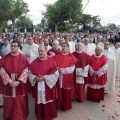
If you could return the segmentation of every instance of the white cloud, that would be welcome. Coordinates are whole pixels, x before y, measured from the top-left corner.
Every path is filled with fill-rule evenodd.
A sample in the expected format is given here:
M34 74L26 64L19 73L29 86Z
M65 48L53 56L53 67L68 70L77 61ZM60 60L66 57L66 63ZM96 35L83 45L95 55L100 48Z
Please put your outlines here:
M87 14L98 15L100 16L101 20L101 22L105 24L110 23L120 24L120 11L119 13L120 0L89 0L89 4L88 4L83 12ZM23 0L28 3L30 11L29 13L31 16L32 21L33 19L34 24L36 24L40 23L41 20L43 16L41 15L41 11L45 10L44 4L51 3L53 3L58 0ZM85 6L88 0L83 0L83 7Z

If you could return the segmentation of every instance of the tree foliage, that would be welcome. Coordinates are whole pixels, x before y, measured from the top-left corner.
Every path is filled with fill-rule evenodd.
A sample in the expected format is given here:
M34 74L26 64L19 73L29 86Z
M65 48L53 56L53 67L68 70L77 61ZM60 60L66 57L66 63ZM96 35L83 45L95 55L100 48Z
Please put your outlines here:
M23 28L27 27L25 28L29 27L32 27L32 22L29 17L23 16L21 16L16 22L16 26L19 27L25 27Z
M115 29L117 28L116 24L112 23L108 25L108 28Z
M82 14L82 15L79 19L78 24L82 25L83 26L83 30L88 30L92 28L94 29L98 26L100 25L100 20L99 16L93 16L89 14Z
M13 25L13 31L15 28L15 20L22 16L23 15L24 15L28 12L29 12L28 6L27 3L26 3L22 0L10 0L12 1L11 10L9 13L10 19L12 21Z
M11 8L12 3L11 0L0 0L0 27L2 25L4 21L8 21L10 17L9 16L9 15Z
M81 15L82 7L82 0L58 0L53 4L49 4L45 5L46 9L46 12L43 13L44 16L47 20L49 24L55 24L59 25L65 21L68 21L73 23L76 22Z

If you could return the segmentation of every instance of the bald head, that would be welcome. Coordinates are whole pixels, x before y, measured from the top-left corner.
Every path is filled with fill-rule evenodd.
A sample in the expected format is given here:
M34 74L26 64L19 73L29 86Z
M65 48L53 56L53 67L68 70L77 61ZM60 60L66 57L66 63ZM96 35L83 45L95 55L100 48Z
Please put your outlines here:
M98 46L95 48L95 52L96 56L100 56L102 52L102 47Z

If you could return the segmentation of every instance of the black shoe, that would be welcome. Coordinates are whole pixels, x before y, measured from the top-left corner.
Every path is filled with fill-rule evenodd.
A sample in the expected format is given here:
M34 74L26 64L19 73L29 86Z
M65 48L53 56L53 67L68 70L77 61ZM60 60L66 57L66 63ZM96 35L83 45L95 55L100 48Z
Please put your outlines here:
M63 107L62 110L63 111L65 111Z
M0 108L3 108L3 105L0 105Z
M10 118L6 118L5 120L12 120Z
M76 101L79 103L81 103L81 101L79 100Z
M100 103L100 100L97 100L98 103Z

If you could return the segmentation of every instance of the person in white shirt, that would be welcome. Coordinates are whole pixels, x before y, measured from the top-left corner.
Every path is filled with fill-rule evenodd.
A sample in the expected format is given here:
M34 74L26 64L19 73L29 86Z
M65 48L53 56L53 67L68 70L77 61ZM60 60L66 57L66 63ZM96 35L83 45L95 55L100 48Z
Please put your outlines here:
M91 56L93 53L94 55L94 53L91 46L89 42L89 38L84 38L84 42L83 51Z
M118 41L113 48L112 46L111 49L113 50L115 54L116 64L116 77L120 77L120 48L119 47L120 43Z
M31 64L38 56L38 51L37 53L38 49L39 46L38 45L34 43L32 36L28 36L27 39L27 44L24 44L22 51L22 52L28 59Z
M104 42L106 41L106 37L104 35L102 38L102 41L97 44L99 45L96 45L102 47L102 51L104 48Z
M4 38L4 46L2 48L2 57L6 55L10 52L11 52L11 50L10 43L8 38Z

